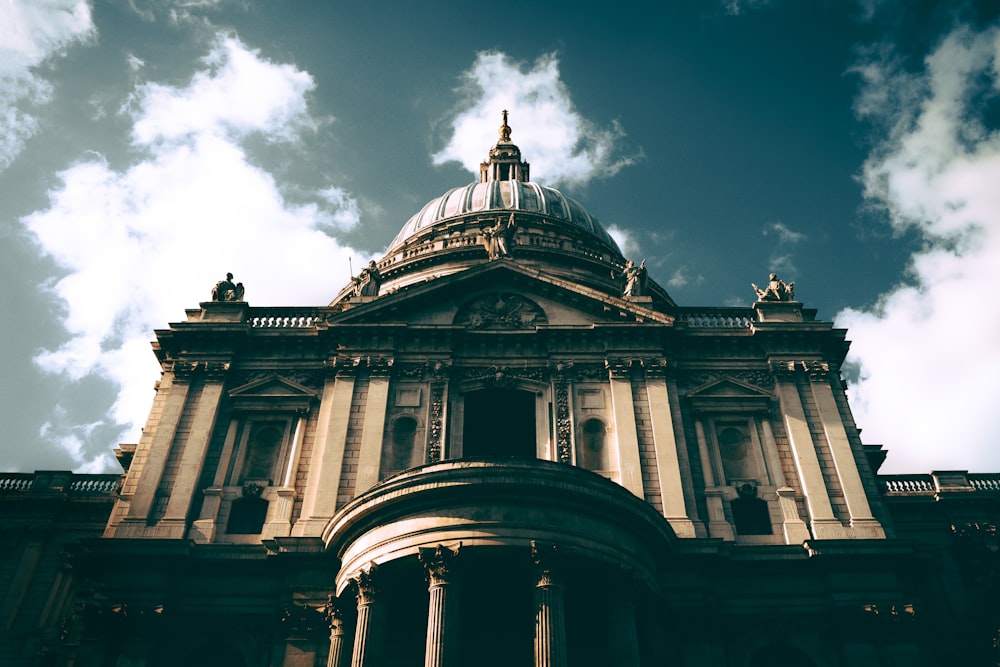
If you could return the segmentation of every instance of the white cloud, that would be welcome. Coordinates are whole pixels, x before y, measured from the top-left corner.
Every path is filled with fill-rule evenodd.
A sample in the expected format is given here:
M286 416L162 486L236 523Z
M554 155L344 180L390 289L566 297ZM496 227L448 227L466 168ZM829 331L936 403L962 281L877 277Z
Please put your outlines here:
M38 122L33 113L33 107L49 103L53 87L34 70L49 58L60 53L69 45L92 37L96 34L87 0L9 0L0 4L0 102L0 169L6 168L22 150L26 141L38 131Z
M848 326L853 343L848 361L858 366L861 375L850 387L851 405L867 442L885 444L891 451L884 470L917 472L945 468L993 471L1000 469L997 438L1000 428L996 381L1000 374L1000 309L995 308L1000 272L1000 132L984 126L983 99L996 103L1000 82L1000 29L994 28L977 33L963 27L953 31L925 61L925 71L918 75L901 75L892 70L891 59L864 64L865 82L895 85L877 94L886 104L871 104L872 92L863 90L858 111L888 128L888 139L868 158L862 175L867 199L885 209L897 230L915 229L922 235L926 247L912 257L908 282L885 294L872 311L845 310L836 317L838 326Z
M451 123L452 135L444 148L433 156L435 165L455 160L478 177L480 164L486 157L482 149L497 142L502 110L510 110L511 140L521 148L524 159L530 163L532 180L547 184L584 183L592 178L609 176L634 162L634 158L621 154L619 145L625 133L616 122L602 129L578 113L573 105L566 87L560 78L558 60L554 54L543 56L530 66L515 62L501 52L481 52L471 69L464 74L462 91L465 98Z
M314 203L292 205L284 200L272 175L249 162L239 140L253 133L288 141L312 126L304 99L314 85L308 74L290 66L267 62L233 38L220 39L205 65L185 88L145 85L136 94L133 141L147 158L119 172L100 159L86 160L60 173L61 185L50 193L50 206L23 219L43 250L67 272L51 289L65 307L68 341L59 348L41 353L36 360L43 369L77 379L93 374L112 380L122 390L104 423L128 425L133 439L148 412L158 368L149 346L153 329L184 318L183 310L210 298L211 287L230 270L246 287L246 300L253 305L325 305L347 281L347 256L362 254L342 246L320 229L356 225L357 205L345 191L332 187L314 196ZM82 451L75 443L73 425L54 423L48 427L82 463L106 456L107 443L99 443L101 450ZM239 104L222 102L227 94Z
M798 243L806 239L806 235L800 232L796 232L783 223L779 222L775 222L765 226L763 233L765 236L772 235L777 236L779 243L788 244Z

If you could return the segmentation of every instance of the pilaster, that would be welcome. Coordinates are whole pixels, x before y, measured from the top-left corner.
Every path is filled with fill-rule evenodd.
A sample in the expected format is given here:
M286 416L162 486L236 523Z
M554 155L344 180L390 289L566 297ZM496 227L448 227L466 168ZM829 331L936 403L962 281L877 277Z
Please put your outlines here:
M850 516L850 523L856 538L885 538L885 533L880 523L873 517L851 446L829 380L829 367L824 363L814 363L809 371L810 386L819 414Z
M654 443L654 449L663 506L664 515L678 537L696 537L694 524L688 516L685 501L683 483L672 414L666 380L666 363L660 366L646 367L646 385Z
M390 380L390 373L393 359L372 359L369 364L370 378L364 416L364 423L362 431L355 490L356 496L378 483L379 470L384 437L386 413Z
M116 529L116 536L136 536L144 531L157 489L161 481L184 409L190 388L189 382L178 377L172 370L165 379L170 381L160 417L155 427L155 431L146 451L137 453L136 458L142 460L141 468L133 463L129 477L136 474L138 478L133 485L128 477L123 487L123 496L127 498L131 489L128 513ZM161 388L167 382L161 381Z
M292 532L294 536L318 536L335 512L346 446L346 439L355 381L356 363L350 360L337 359L327 363L328 368L333 375L325 383L318 415L315 441L307 473L300 520L296 522Z
M775 388L778 396L788 438L807 504L813 535L818 539L840 539L849 537L846 530L835 516L820 465L815 444L811 435L803 406L798 391L796 379L797 368L794 362L772 362L772 372L776 379Z
M183 447L175 481L171 489L164 515L157 525L159 537L183 537L187 529L187 518L206 458L221 400L224 387L225 374L230 364L223 362L207 362L204 366L204 384L199 394L189 433Z
M626 362L608 360L606 364L609 375L617 445L618 465L621 485L640 498L645 498L641 469L641 461L638 443L638 435L631 383L631 366Z

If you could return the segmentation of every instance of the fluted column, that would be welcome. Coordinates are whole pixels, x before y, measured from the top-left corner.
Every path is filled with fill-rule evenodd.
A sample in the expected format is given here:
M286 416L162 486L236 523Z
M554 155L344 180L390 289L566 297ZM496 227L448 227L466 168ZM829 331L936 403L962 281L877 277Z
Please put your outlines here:
M622 593L616 600L612 611L611 628L612 649L615 657L615 663L617 667L640 667L638 633L636 623L636 613L632 587L624 585Z
M535 591L535 634L534 645L535 667L567 667L567 654L563 588L557 580L558 572L558 551L556 546L540 547L532 540L532 556L536 566L537 579Z
M357 591L357 620L352 658L351 667L377 667L380 663L381 654L380 627L380 610L376 602L377 592L372 580L376 575L376 567L373 563L367 572L361 571L353 578Z
M429 605L425 651L425 667L444 667L455 663L455 643L457 639L456 623L458 619L454 596L447 591L454 581L454 567L452 561L459 554L460 545L451 549L439 544L436 548L420 548L418 557L427 574L429 597Z
M344 657L344 640L343 613L334 596L330 594L324 609L330 630L330 645L328 654L327 667L341 667Z

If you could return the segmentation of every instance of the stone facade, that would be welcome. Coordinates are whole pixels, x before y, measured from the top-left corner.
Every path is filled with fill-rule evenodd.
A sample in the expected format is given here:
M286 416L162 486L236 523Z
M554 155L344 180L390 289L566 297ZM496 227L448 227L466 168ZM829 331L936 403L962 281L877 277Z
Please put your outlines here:
M956 655L990 657L999 620L981 593L996 589L997 478L939 474L927 481L877 478L878 449L861 445L838 372L847 350L846 335L795 300L762 300L747 308L683 308L623 255L589 212L551 188L531 184L506 119L478 184L456 189L424 206L369 271L366 291L347 284L327 307L255 308L240 300L207 302L156 334L154 349L164 371L141 442L121 448L125 474L118 492L103 496L104 528L52 528L72 549L74 593L27 630L35 613L10 612L6 618L27 638L20 664L148 666L175 664L247 667L446 665L866 665L927 664ZM21 568L1 582L17 593L36 575ZM502 247L489 239L504 229Z

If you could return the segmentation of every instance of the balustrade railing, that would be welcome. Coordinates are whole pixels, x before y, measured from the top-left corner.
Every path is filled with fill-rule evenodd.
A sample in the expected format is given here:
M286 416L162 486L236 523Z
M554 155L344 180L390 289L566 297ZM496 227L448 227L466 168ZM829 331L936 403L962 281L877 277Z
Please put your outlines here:
M883 482L886 493L918 493L935 492L936 488L934 481L931 475L896 475L894 476L880 476L880 480Z
M708 310L703 309L688 311L681 309L679 315L679 320L690 327L711 328L748 329L754 320L753 310L748 308L724 308Z
M118 474L78 474L60 471L50 472L46 471L34 473L0 473L0 493L16 494L23 493L66 492L73 495L111 495L117 492L122 476Z
M322 321L324 317L323 310L315 308L285 308L278 307L274 308L254 308L250 310L249 320L251 328L262 329L308 328Z
M34 483L34 475L30 473L0 473L0 492L19 492L30 491Z
M970 485L978 491L1000 492L1000 473L996 474L970 474L968 477Z

